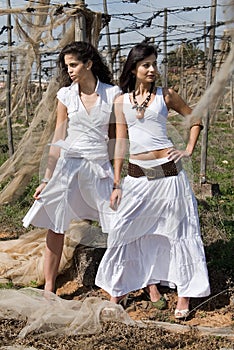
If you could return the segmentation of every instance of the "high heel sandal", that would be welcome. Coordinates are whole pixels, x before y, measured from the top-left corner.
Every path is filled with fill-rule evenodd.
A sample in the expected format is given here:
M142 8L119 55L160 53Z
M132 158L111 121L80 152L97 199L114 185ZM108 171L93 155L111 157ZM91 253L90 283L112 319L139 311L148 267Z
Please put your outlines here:
M143 288L143 290L147 298L151 303L151 305L159 310L162 310L166 308L167 306L167 300L162 296L161 295L160 299L155 302L151 301L149 292L148 292L147 288Z
M127 303L129 295L129 293L128 293L122 297L120 298L122 299L118 300L117 304L121 305L125 310Z
M189 309L182 309L184 310L175 309L175 319L186 319L188 317L190 312Z
M190 314L189 307L189 302L190 298L186 297L181 297L183 300L183 298L186 299L185 302L186 300L188 304L187 305L185 304L181 304L186 307L186 306L188 307L183 309L177 308L176 308L174 313L175 319L186 319L189 315ZM178 301L177 306L179 302L179 298L178 296Z

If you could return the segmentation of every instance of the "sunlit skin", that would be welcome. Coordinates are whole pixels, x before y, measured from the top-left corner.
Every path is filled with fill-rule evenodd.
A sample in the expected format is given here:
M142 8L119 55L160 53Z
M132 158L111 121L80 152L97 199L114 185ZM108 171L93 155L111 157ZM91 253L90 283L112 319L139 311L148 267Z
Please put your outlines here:
M73 82L77 82L82 85L82 83L86 83L85 79L87 78L87 73L89 69L90 69L92 65L92 61L88 60L85 64L81 61L77 60L76 56L71 54L68 54L64 56L64 61L66 68L67 66L67 71L69 75Z
M90 112L90 110L95 104L98 96L95 91L96 85L97 83L96 78L93 74L91 69L93 64L91 60L89 60L85 63L77 59L75 55L68 54L64 56L64 61L67 68L68 73L73 82L79 84L79 91L80 97L88 113Z
M154 56L153 54L141 61L136 64L136 68L132 71L135 75L137 79L136 84L136 93L138 89L138 88L142 88L144 87L149 90L150 88L151 83L154 82L158 73L157 67L157 63L155 55ZM142 84L143 86L140 85Z

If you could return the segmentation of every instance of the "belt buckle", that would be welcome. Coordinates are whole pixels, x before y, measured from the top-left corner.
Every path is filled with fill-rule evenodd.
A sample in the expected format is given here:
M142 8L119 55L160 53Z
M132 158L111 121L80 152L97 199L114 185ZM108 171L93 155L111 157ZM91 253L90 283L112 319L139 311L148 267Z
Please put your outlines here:
M148 180L152 180L156 178L156 169L152 168L144 168L144 170L143 170L145 174L145 176L146 176Z
M165 177L164 171L163 169L160 165L152 168L146 168L142 169L145 174L145 175L149 181L152 180L161 178Z

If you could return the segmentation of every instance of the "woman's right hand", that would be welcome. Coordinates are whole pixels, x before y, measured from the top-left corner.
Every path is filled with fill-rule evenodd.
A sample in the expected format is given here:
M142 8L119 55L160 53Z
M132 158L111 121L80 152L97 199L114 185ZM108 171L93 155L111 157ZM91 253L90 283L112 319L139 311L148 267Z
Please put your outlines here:
M110 199L110 207L111 209L116 211L117 210L119 205L121 201L122 195L122 190L120 189L113 189Z
M40 198L40 194L45 187L46 185L46 183L42 182L44 183L42 183L37 187L33 196L34 199L38 200Z

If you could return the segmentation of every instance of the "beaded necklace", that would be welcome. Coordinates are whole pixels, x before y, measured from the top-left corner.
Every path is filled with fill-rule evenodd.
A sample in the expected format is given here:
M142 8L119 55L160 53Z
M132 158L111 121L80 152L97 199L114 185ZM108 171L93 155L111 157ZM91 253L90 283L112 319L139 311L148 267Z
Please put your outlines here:
M150 100L152 92L153 92L154 85L152 84L149 92L148 95L144 101L139 105L136 99L135 90L133 90L133 100L134 104L132 108L132 109L136 109L136 118L138 119L142 119L144 117L144 113Z

